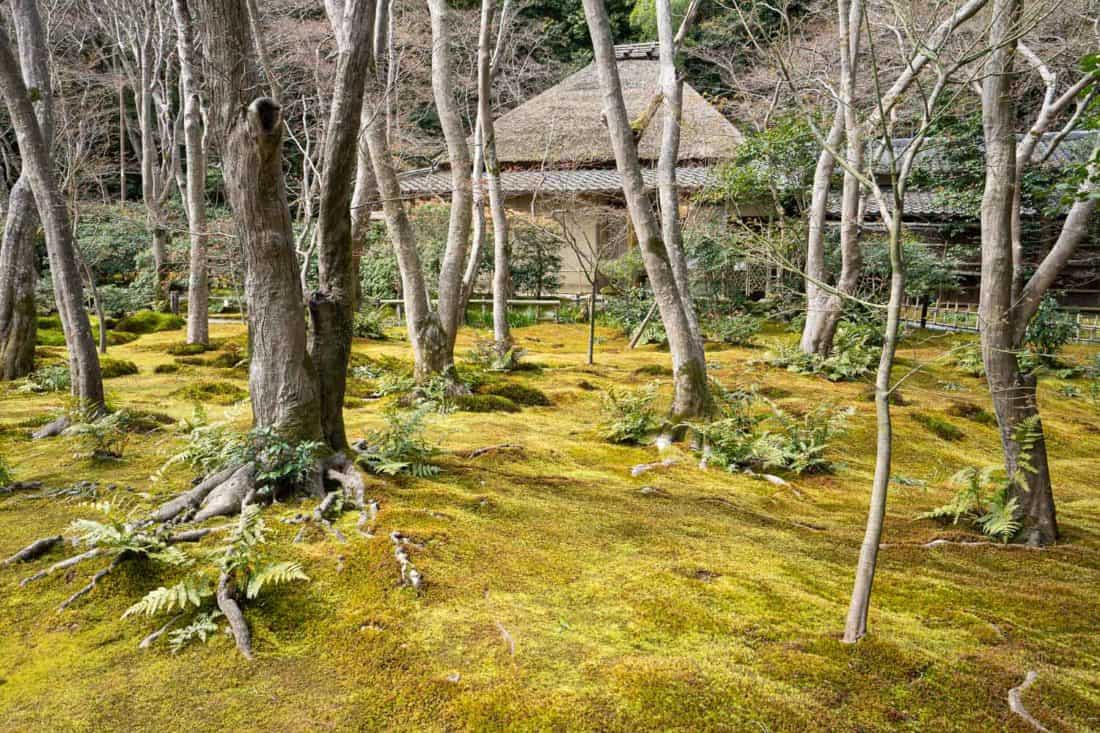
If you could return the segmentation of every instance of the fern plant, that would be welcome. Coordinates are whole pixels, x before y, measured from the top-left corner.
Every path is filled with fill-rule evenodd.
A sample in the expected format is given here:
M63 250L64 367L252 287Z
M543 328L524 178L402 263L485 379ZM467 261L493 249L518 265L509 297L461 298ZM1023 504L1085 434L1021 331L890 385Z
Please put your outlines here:
M640 443L661 427L661 421L656 413L655 403L658 395L656 383L634 390L611 388L603 394L603 404L605 415L605 421L602 427L602 436L609 442L623 444L635 444Z
M983 534L1006 542L1017 533L1021 526L1018 517L1018 501L1012 494L1013 486L1020 486L1020 481L1006 476L1004 470L994 466L981 469L971 466L958 471L949 481L959 489L948 503L918 515L917 519L934 519L958 524L960 520L967 520L976 526Z
M218 609L209 612L197 614L190 624L182 628L169 632L168 636L170 648L173 654L177 653L192 641L198 640L204 643L219 630L219 626L215 621L223 615Z
M173 586L156 588L148 593L139 601L128 608L123 614L122 619L134 615L152 616L176 610L184 610L191 606L201 607L206 599L214 595L214 587L208 578L201 576L188 576Z
M132 417L127 410L119 410L103 416L83 408L77 408L70 411L74 423L68 428L67 433L75 437L84 448L87 455L94 460L113 459L122 459L129 440Z
M9 464L4 457L0 454L0 487L8 486L14 482L13 472Z
M382 413L386 423L385 428L368 433L362 445L358 461L366 469L375 473L387 475L409 474L418 477L425 477L438 474L440 468L431 462L438 453L438 448L425 439L425 422L429 409L423 406L413 411L403 411L391 406Z

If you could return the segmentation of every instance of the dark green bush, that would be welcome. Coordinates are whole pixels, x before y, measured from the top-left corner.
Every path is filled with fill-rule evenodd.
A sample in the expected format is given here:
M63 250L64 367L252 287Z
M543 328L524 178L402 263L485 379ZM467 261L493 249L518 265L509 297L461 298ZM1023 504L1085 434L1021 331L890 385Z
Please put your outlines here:
M158 364L154 369L154 374L171 374L178 373L180 369L180 364L175 363Z

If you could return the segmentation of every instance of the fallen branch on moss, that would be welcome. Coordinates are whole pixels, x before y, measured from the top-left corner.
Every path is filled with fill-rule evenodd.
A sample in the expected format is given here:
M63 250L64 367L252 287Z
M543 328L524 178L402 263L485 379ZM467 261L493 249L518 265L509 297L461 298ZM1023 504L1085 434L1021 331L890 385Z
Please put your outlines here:
M916 547L927 549L945 546L972 547L983 546L1006 549L1042 550L1042 547L1029 545L995 542L991 541L952 540L943 538L939 538L925 543L883 543L879 544L880 549L904 547Z
M1049 730L1030 714L1024 705L1022 700L1022 696L1025 691L1034 684L1037 679L1038 675L1035 671L1030 670L1026 673L1024 681L1019 686L1011 688L1008 693L1008 702L1010 710L1022 719L1036 730L1046 733Z
M632 467L631 472L631 477L636 477L653 470L660 469L667 469L678 462L674 459L668 458L658 462L639 464Z
M108 566L95 573L87 584L73 594L60 605L58 611L64 611L75 602L92 591L99 584L97 583L109 574L128 556L128 552L123 552L116 555Z
M523 446L511 443L503 443L484 447L458 454L462 457L469 459L475 459L486 455L504 452L516 452L521 453L525 450Z

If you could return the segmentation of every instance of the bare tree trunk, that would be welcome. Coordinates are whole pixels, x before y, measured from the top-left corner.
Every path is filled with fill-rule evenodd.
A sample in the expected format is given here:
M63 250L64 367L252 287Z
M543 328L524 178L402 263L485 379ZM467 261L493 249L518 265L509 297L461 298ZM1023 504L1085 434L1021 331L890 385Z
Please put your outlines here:
M596 303L598 292L598 274L594 274L590 283L591 287L589 305L589 323L587 347L587 364L594 365L594 351L595 339L596 317Z
M320 407L315 373L306 348L306 324L283 173L281 150L282 123L281 108L274 99L257 95L263 88L245 0L208 0L210 58L220 73L213 81L212 129L225 131L221 143L227 194L233 210L244 257L251 355L249 380L254 422L258 427L272 427L289 441L312 440L321 438Z
M343 410L348 362L350 354L355 307L357 274L354 267L351 206L357 157L347 153L356 148L362 114L365 82L372 54L372 26L375 12L374 0L349 0L339 20L333 18L338 48L337 68L324 144L320 204L318 219L318 290L309 297L309 308L313 324L309 348L319 379L322 429L327 443L336 451L347 449Z
M705 358L701 343L694 337L681 294L654 216L652 204L645 190L636 145L623 98L608 15L603 0L582 0L590 32L608 127L630 217L637 234L645 268L659 309L668 339L673 362L675 391L671 413L673 421L708 414L712 405L707 380Z
M493 228L494 243L493 308L494 347L499 359L504 360L512 353L513 345L508 318L508 300L511 294L512 284L510 268L510 245L508 237L508 228L495 145L495 133L491 107L491 64L490 31L495 5L494 0L483 0L482 4L478 59L478 120L481 125L481 144L483 149Z
M831 305L831 294L823 285L829 280L825 262L825 226L830 186L836 161L832 151L836 150L843 138L845 127L844 106L838 103L832 126L824 146L819 155L814 177L809 217L806 264L806 319L801 336L800 347L804 353L827 353L831 347L832 335L826 333L826 317Z
M892 427L890 411L891 376L897 344L905 286L905 272L901 244L901 222L902 212L899 200L889 232L890 241L891 285L887 313L886 331L875 382L876 429L876 459L867 524L858 562L843 639L844 643L854 643L866 634L868 612L885 514L891 468L892 450Z
M36 279L33 234L38 225L38 216L33 194L26 176L22 174L11 191L0 251L0 380L14 380L33 372L37 325L37 315L35 303L35 291Z
M982 266L980 292L980 315L982 352L1009 474L1026 480L1027 491L1016 491L1024 524L1021 536L1035 543L1056 542L1058 530L1046 451L1035 397L1036 377L1021 370L1016 356L1022 342L1022 334L1029 316L1014 311L1013 207L1016 200L1016 168L1015 103L1012 86L1016 28L1023 6L1022 0L995 0L989 38L992 49L982 87L982 110L986 155L986 179L982 205ZM1021 439L1034 443L1026 457Z
M5 99L16 134L23 163L23 175L27 177L45 229L47 247L57 303L70 356L70 367L73 395L88 409L96 413L105 409L101 374L89 320L83 304L83 295L76 249L66 203L53 176L48 138L36 115L32 100L49 96L49 85L39 85L37 79L48 78L48 70L44 77L33 75L25 82L18 62L13 54L6 31L0 28L0 91ZM19 0L12 8L25 67L45 68L45 36L35 0Z
M658 163L658 192L663 240L692 336L702 344L702 334L691 294L687 260L683 242L679 209L679 194L676 177L676 171L680 146L682 109L682 80L679 76L676 64L677 45L674 39L671 4L669 0L656 0L660 62L660 82L664 112L661 146Z
M203 114L195 72L195 43L194 22L187 0L172 0L177 30L177 44L180 63L180 80L184 109L184 140L186 160L186 205L190 242L187 341L191 344L209 344L209 284L207 268L207 224L205 204L205 181L206 169Z
M859 239L861 185L852 170L863 170L863 137L857 111L854 106L855 90L858 73L859 40L863 19L863 0L838 0L838 37L841 60L840 96L838 111L843 112L847 167L844 173L841 203L840 245L842 262L835 293L815 293L814 316L807 318L802 337L803 350L810 353L826 356L830 353L837 328L843 314L845 296L854 293L859 281L862 260Z
M438 310L432 310L418 252L416 238L402 203L400 189L390 152L385 120L380 114L373 117L367 131L367 141L383 206L388 231L395 250L400 271L408 331L414 352L416 377L420 382L438 374L448 379L453 389L461 390L454 367L454 342L463 314L463 283L464 263L470 232L472 200L471 163L460 116L454 99L453 64L450 40L452 25L446 0L429 0L432 26L432 80L433 94L446 141L452 176L451 210L447 244L440 273ZM386 103L385 96L377 100L380 109ZM393 92L387 86L386 95Z

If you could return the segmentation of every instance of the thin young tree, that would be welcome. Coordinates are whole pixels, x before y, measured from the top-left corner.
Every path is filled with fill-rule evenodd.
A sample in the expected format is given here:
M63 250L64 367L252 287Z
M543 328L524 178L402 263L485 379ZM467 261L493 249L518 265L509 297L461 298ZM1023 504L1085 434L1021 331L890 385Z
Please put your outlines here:
M205 117L197 74L195 24L189 0L173 0L173 7L180 72L180 88L183 110L183 133L186 168L184 191L189 235L189 265L187 343L205 345L209 343L209 274L207 269L206 160Z
M17 138L23 169L43 224L56 301L69 353L72 392L84 410L94 416L105 411L104 392L95 342L85 308L77 251L66 201L54 175L50 150L51 142L35 111L34 99L43 95L48 87L48 68L42 76L42 52L47 46L41 17L35 0L19 0L11 4L18 36L20 59L13 52L6 30L0 27L0 94L4 98ZM39 432L40 436L56 434L68 424L68 418L61 418ZM37 71L23 71L37 66Z
M645 189L637 148L623 96L607 9L603 0L584 0L583 5L593 45L594 60L604 101L604 111L627 206L638 239L643 261L668 338L673 364L675 390L671 411L673 420L704 415L711 410L711 402L702 343L693 332L685 302L690 296L690 292L681 292L649 197Z
M493 224L494 254L493 285L492 289L494 344L498 364L509 367L515 364L515 352L508 319L508 301L512 293L510 241L501 180L501 173L496 151L495 130L491 106L492 84L492 68L491 29L495 12L495 0L483 0L482 5L478 49L478 107L477 120L479 129L477 142L482 149L491 216ZM508 20L506 6L500 16L501 33Z

